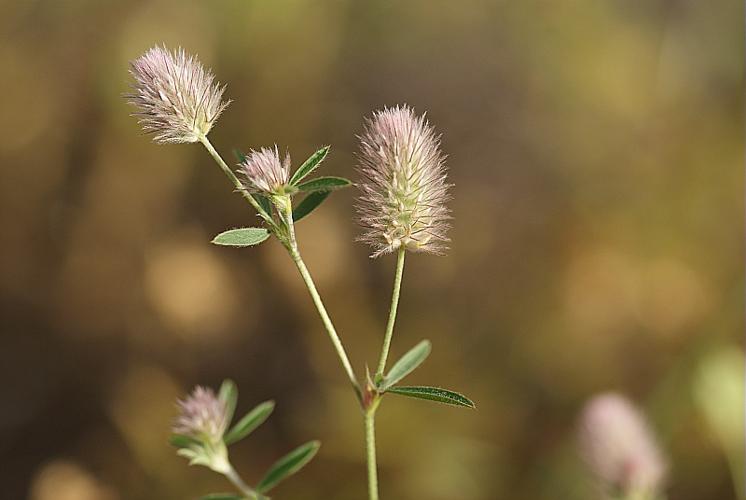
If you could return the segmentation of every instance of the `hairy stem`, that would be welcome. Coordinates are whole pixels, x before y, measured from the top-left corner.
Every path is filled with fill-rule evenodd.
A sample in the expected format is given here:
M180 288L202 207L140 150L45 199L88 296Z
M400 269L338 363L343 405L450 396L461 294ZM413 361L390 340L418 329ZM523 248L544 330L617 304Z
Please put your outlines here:
M394 281L389 316L377 371L376 376L377 380L381 378L384 372L392 338L397 311L403 274L405 257L406 252L403 247L398 250L397 262Z
M224 474L238 490L250 500L260 500L264 499L264 497L246 484L232 466L231 466L229 470Z
M256 200L245 188L235 174L226 163L211 143L207 137L204 135L200 137L200 141L204 146L232 183L236 189L253 207L262 218L274 229L276 229L274 222L269 214L266 213Z
M368 492L369 500L378 500L378 488L377 469L376 452L375 429L375 406L365 411L364 419L365 425L365 435L367 463L368 481Z
M361 399L360 389L354 372L342 343L328 314L312 278L308 270L297 249L291 247L289 250L291 256L296 265L316 307L330 339L334 347L348 378L352 385L359 400Z

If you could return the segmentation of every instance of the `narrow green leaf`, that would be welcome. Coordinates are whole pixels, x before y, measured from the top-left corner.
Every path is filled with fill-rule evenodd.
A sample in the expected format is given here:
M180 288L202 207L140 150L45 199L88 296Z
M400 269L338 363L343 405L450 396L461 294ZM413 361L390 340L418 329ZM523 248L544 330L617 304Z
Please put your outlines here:
M189 448L194 445L200 445L201 443L200 441L191 437L183 435L177 434L172 434L169 439L169 443L173 446L177 448Z
M309 214L319 206L329 195L332 191L316 191L308 194L293 211L293 220L297 222Z
M310 192L324 190L333 190L348 187L353 183L349 180L344 178L331 176L326 176L324 177L319 177L300 184L296 187L301 191Z
M218 395L219 399L225 403L226 409L226 422L230 423L232 421L238 397L238 391L234 381L227 379L222 382Z
M244 496L238 495L231 493L213 493L200 497L200 500L244 500L245 498Z
M242 247L257 245L269 238L270 234L267 229L261 228L240 228L226 231L219 234L212 240L213 244L225 246Z
M431 349L431 343L427 340L423 340L409 351L397 361L385 377L380 386L380 390L384 391L400 381L420 365L429 356Z
M260 482L256 489L261 493L265 493L271 489L284 479L295 473L308 463L314 456L317 452L320 446L320 441L312 441L300 446L286 455L275 463Z
M258 405L248 413L228 431L224 437L224 441L226 445L232 444L246 437L265 421L269 417L273 410L275 405L274 401L269 400Z
M290 185L296 185L304 178L317 168L326 156L331 146L325 146L314 153L300 166L292 176L290 180Z
M393 387L387 390L388 393L392 393L414 398L424 399L451 405L472 408L476 407L475 403L463 395L452 391L436 387L414 386L402 386L400 387Z

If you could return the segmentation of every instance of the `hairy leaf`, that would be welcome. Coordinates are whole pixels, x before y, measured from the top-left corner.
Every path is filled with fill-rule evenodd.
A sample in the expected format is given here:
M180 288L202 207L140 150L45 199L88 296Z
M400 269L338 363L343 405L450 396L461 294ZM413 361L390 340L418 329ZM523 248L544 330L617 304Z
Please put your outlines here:
M352 181L341 177L326 176L322 177L319 177L306 182L302 183L297 186L298 190L306 192L333 190L348 187L352 185Z
M416 386L402 386L400 387L393 387L387 390L388 393L392 393L414 398L425 399L451 405L472 408L476 407L475 403L465 396L456 392L436 387Z
M325 146L314 153L300 166L292 176L290 180L290 185L296 185L304 178L316 169L325 158L331 146Z
M269 238L270 234L268 230L263 228L240 228L226 231L219 234L212 240L213 244L225 246L242 247L257 245Z

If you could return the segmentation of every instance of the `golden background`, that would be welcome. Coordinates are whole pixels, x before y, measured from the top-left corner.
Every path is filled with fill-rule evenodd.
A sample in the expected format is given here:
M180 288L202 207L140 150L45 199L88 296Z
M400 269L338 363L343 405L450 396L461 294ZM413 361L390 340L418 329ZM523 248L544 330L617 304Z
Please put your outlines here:
M351 0L47 1L3 2L0 20L0 325L0 498L43 500L184 499L231 488L208 469L188 466L166 442L177 399L197 383L216 387L224 377L238 381L240 412L269 397L278 401L274 416L231 454L244 476L254 482L275 458L312 437L324 442L317 459L274 492L276 499L359 499L365 496L361 416L303 285L282 247L273 241L245 251L214 247L209 239L224 229L253 223L254 216L200 145L156 145L142 134L121 94L128 91L127 63L155 44L182 46L214 71L232 102L209 137L227 159L232 149L276 144L300 162L323 143L333 147L320 173L356 178L354 152L364 116L385 105L408 103L427 116L440 133L454 185L452 247L446 257L412 255L407 262L392 360L424 337L434 342L432 357L407 382L459 389L478 402L475 412L390 396L379 412L378 438L382 498L429 500L578 500L596 498L575 446L576 417L584 402L599 391L619 390L645 408L671 462L669 500L726 500L736 498L727 458L743 441L712 428L696 394L704 359L740 343L743 326L743 7L741 2L584 0L355 1ZM388 305L394 258L369 259L352 218L355 192L338 192L298 228L302 250L358 372L376 361ZM740 415L744 403L727 398L722 411Z

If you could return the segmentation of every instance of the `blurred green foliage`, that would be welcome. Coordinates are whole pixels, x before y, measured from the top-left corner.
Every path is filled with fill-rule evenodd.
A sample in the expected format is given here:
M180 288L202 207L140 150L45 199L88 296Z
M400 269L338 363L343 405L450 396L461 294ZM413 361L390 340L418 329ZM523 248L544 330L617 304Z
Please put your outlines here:
M575 416L586 398L607 388L624 392L646 408L672 463L669 493L672 500L735 499L724 446L695 400L693 386L704 355L739 343L743 325L743 174L743 5L736 2L585 0L425 0L358 2L353 0L71 1L4 2L0 28L2 119L0 123L0 288L2 404L0 408L0 480L3 498L43 500L182 499L226 488L210 471L188 469L167 444L175 399L197 383L213 385L230 376L242 390L241 413L270 397L277 400L276 416L251 437L256 454L238 444L232 456L252 482L271 464L257 457L275 457L299 442L319 437L325 446L300 477L277 488L274 497L297 500L362 498L364 491L362 428L357 407L300 280L277 242L246 250L211 246L213 235L256 220L199 145L159 146L144 138L121 95L128 87L127 63L154 44L181 45L213 69L232 102L210 136L222 153L277 143L298 161L325 144L333 145L322 172L354 179L354 154L364 115L384 105L408 103L427 115L442 135L454 191L452 249L446 257L413 256L407 264L392 359L425 336L434 342L431 357L408 381L460 388L480 403L477 411L464 412L394 397L379 413L379 448L383 498L443 500L540 500L596 498L575 450ZM352 221L353 189L335 195L298 228L301 246L359 373L376 359L389 297L394 258L369 260Z

